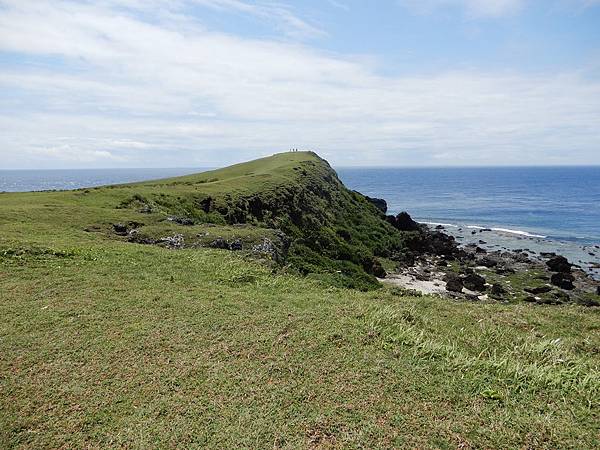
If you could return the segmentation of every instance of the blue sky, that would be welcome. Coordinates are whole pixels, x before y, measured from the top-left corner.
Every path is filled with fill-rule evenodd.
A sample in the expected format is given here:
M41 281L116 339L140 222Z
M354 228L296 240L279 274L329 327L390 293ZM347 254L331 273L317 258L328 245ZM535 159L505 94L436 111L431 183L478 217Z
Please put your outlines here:
M0 0L0 168L151 167L219 166L296 147L314 149L336 165L420 166L600 164L600 0L309 0L303 1L187 0Z

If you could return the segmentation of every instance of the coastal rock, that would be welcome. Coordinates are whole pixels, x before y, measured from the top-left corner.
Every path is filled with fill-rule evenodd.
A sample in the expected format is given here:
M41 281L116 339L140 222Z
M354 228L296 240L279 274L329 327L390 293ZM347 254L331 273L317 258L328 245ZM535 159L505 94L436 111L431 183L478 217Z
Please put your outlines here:
M237 239L232 242L229 245L230 250L235 251L240 251L243 249L243 245L241 240L239 239Z
M410 251L407 251L393 255L392 259L397 262L400 266L405 267L409 267L414 266L416 261L414 253Z
M569 273L560 272L552 275L551 278L551 283L556 286L566 290L573 290L574 288L573 282L575 277Z
M386 213L387 213L388 208L386 200L378 198L368 197L370 196L365 196L366 200L368 201L376 207L382 212L385 214Z
M515 274L516 272L513 268L505 266L500 267L496 268L495 273L499 275L506 275Z
M387 274L380 261L374 258L363 261L363 267L367 273L371 274L378 278L386 278Z
M117 224L113 224L113 229L117 235L127 235L128 229L127 225L120 223L115 223Z
M501 285L496 283L492 285L491 292L491 296L497 298L502 298L507 292L505 288Z
M561 256L554 256L546 262L547 266L549 267L551 271L555 272L570 273L572 265L568 261L565 257Z
M485 278L473 272L466 275L462 281L465 288L466 288L472 291L477 291L481 292L485 291L485 285L486 281Z
M549 292L553 289L549 286L539 286L541 287L529 288L524 288L525 291L532 294L536 295Z
M167 220L170 221L177 223L181 225L190 226L195 224L195 222L193 219L186 217L172 216L167 217Z
M516 262L523 263L528 263L530 262L529 255L526 253L522 252L514 255L514 259Z
M499 265L497 260L487 256L484 257L478 260L478 263L483 266L490 268L493 268Z
M402 212L395 216L387 216L388 222L397 229L401 231L416 231L420 230L420 225L412 219L410 215L406 212Z
M462 292L463 286L463 281L459 275L452 272L450 272L445 275L443 279L446 283L446 290L451 292L455 292L459 293Z
M230 249L230 245L229 244L225 239L221 238L217 238L208 245L209 247L217 249L225 249L229 250Z
M600 297L600 285L598 286L596 286L596 295L599 295Z

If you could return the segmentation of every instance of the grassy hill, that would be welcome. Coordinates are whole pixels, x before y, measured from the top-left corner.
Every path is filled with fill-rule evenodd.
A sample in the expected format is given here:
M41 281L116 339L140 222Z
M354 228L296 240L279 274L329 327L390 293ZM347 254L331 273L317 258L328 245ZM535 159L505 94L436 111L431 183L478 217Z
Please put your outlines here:
M299 152L280 155L188 177L67 192L0 194L0 448L201 448L343 448L351 447L490 448L598 448L600 395L600 323L598 310L574 306L547 307L530 305L473 304L426 297L408 297L393 288L363 291L373 287L374 258L403 247L403 239L367 199L344 188L326 162L312 154ZM236 252L209 248L224 245L242 249ZM278 264L265 263L265 258L280 259Z

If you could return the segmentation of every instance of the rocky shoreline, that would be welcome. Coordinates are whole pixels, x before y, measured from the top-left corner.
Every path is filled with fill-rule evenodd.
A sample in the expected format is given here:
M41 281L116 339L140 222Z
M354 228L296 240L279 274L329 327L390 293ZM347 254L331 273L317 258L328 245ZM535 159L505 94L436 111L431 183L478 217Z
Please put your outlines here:
M417 223L407 213L403 212L395 216L387 216L390 223L400 231L408 232L407 246L410 251L391 257L397 268L389 273L381 281L406 289L453 298L481 301L487 300L505 302L523 301L540 304L554 304L573 303L589 306L600 306L600 281L596 280L581 267L573 264L564 257L554 252L536 252L529 249L510 249L503 247L495 249L484 248L486 241L480 239L478 243L473 242L462 244L441 225L433 226ZM489 230L483 229L476 233L483 233Z

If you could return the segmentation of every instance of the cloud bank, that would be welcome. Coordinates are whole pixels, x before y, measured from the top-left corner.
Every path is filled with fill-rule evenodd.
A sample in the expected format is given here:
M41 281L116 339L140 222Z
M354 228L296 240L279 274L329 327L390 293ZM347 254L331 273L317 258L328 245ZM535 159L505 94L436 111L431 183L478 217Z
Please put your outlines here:
M526 75L513 72L448 71L429 75L382 76L366 62L318 50L295 40L250 39L218 32L203 24L200 15L189 13L195 7L232 10L268 21L304 36L322 33L319 28L295 16L291 8L274 4L251 5L237 0L121 0L87 1L43 0L0 0L0 49L6 56L0 70L0 150L1 168L104 166L192 166L221 165L294 147L315 149L337 165L410 165L567 164L600 163L600 82L576 71L543 75ZM493 2L501 9L519 2L509 0Z

